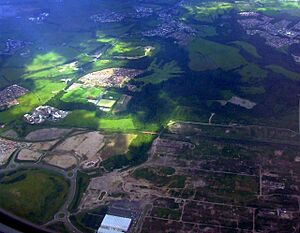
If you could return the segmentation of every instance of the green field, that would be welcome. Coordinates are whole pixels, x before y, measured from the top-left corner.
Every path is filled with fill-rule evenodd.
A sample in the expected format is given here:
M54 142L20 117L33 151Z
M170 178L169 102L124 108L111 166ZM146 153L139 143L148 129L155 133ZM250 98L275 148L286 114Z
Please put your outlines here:
M52 219L53 215L57 212L62 204L63 204L67 194L69 185L65 179L59 175L50 172L38 170L22 170L9 175L0 177L0 205L2 208L19 216L39 224L44 223Z
M95 112L88 111L84 110L75 110L70 113L67 117L59 122L57 123L63 126L72 127L83 127L95 129L119 130L125 130L123 131L136 129L136 128L133 122L133 119L129 117L121 118L115 118L109 119L107 118L97 117Z
M221 15L230 10L234 8L234 4L226 2L211 1L207 1L201 2L203 1L192 0L192 4L188 4L184 5L184 7L188 12L186 17L192 17L197 20L201 21L210 22L214 20L218 15Z
M116 100L106 99L101 99L98 104L98 106L106 108L112 108L116 102Z
M287 13L291 15L295 15L299 12L300 6L298 2L296 1L269 0L245 0L235 1L234 3L230 2L222 1L208 1L210 0L203 1L195 0L191 0L189 4L183 5L188 12L185 17L192 17L197 20L207 22L211 22L219 16L224 14L234 9L238 11L258 11L267 14L278 14L279 12L283 12Z
M152 74L149 75L142 78L141 80L146 84L150 83L152 84L156 84L169 80L169 79L178 77L183 74L183 72L179 66L177 65L176 61L168 62L170 63L161 64L157 64L155 59L151 64L148 69Z
M199 71L214 70L219 68L226 71L234 69L247 64L247 62L239 53L239 49L229 46L214 42L202 39L197 39L188 44L189 60L190 60L189 65L190 69L195 71Z
M129 57L134 56L141 56L145 55L145 52L143 47L136 44L128 43L130 42L117 41L110 50L109 49L108 55L114 55L114 56L118 55L129 56Z
M88 99L97 99L99 96L103 91L103 89L94 87L84 87L80 86L82 87L77 87L73 89L69 90L62 96L61 100L67 102L72 102L87 103L88 101Z

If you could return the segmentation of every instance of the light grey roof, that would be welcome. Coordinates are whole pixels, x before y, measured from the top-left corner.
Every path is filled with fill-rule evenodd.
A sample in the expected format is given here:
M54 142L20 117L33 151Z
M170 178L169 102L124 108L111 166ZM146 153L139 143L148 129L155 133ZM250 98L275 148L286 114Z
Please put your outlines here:
M102 222L100 227L101 229L101 226L110 227L114 229L119 229L125 231L127 231L128 230L130 226L131 220L130 218L120 217L112 215L110 215L106 214Z
M122 233L125 231L117 230L110 229L106 229L99 227L101 228L99 228L97 233Z

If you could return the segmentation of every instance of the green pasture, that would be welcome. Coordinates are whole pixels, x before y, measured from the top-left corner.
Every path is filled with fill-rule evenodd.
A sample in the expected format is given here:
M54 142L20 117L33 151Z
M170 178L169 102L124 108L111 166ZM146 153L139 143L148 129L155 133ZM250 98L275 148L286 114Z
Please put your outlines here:
M41 224L51 220L64 202L68 191L69 185L67 181L61 176L50 172L39 170L24 170L18 171L10 175L2 175L0 178L0 207L18 216L29 220L36 223Z
M146 84L150 83L153 84L157 84L167 80L181 76L183 73L183 72L179 66L177 65L176 61L172 61L168 63L163 64L161 63L157 63L155 59L150 65L148 69L151 73L151 74L140 79Z
M223 70L228 71L239 67L247 64L247 62L239 53L239 49L226 45L203 39L196 39L189 43L187 49L189 53L189 68L195 71L199 71L214 70L219 68Z
M94 87L78 87L67 91L62 97L61 100L65 102L72 102L87 103L88 101L88 99L97 99L103 91L103 89Z
M110 118L112 119L107 118L97 117L95 112L88 111L84 110L76 110L72 112L64 119L57 123L58 124L69 127L83 127L95 129L119 130L131 130L136 129L136 128L131 117L117 118Z

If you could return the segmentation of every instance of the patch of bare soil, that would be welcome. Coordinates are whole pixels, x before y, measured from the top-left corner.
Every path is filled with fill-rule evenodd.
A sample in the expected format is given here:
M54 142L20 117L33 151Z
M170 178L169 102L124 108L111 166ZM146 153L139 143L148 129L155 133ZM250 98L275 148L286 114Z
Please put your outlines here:
M40 129L32 132L28 134L25 138L26 140L31 141L41 141L54 140L60 138L69 133L73 130L69 129L53 128L52 128L48 128L50 129Z

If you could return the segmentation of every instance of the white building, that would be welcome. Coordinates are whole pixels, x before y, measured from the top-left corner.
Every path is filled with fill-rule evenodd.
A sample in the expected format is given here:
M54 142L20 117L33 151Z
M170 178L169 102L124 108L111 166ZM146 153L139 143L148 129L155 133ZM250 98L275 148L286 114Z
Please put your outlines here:
M120 217L106 214L99 228L97 233L126 233L128 230L130 226L132 220L129 218Z

